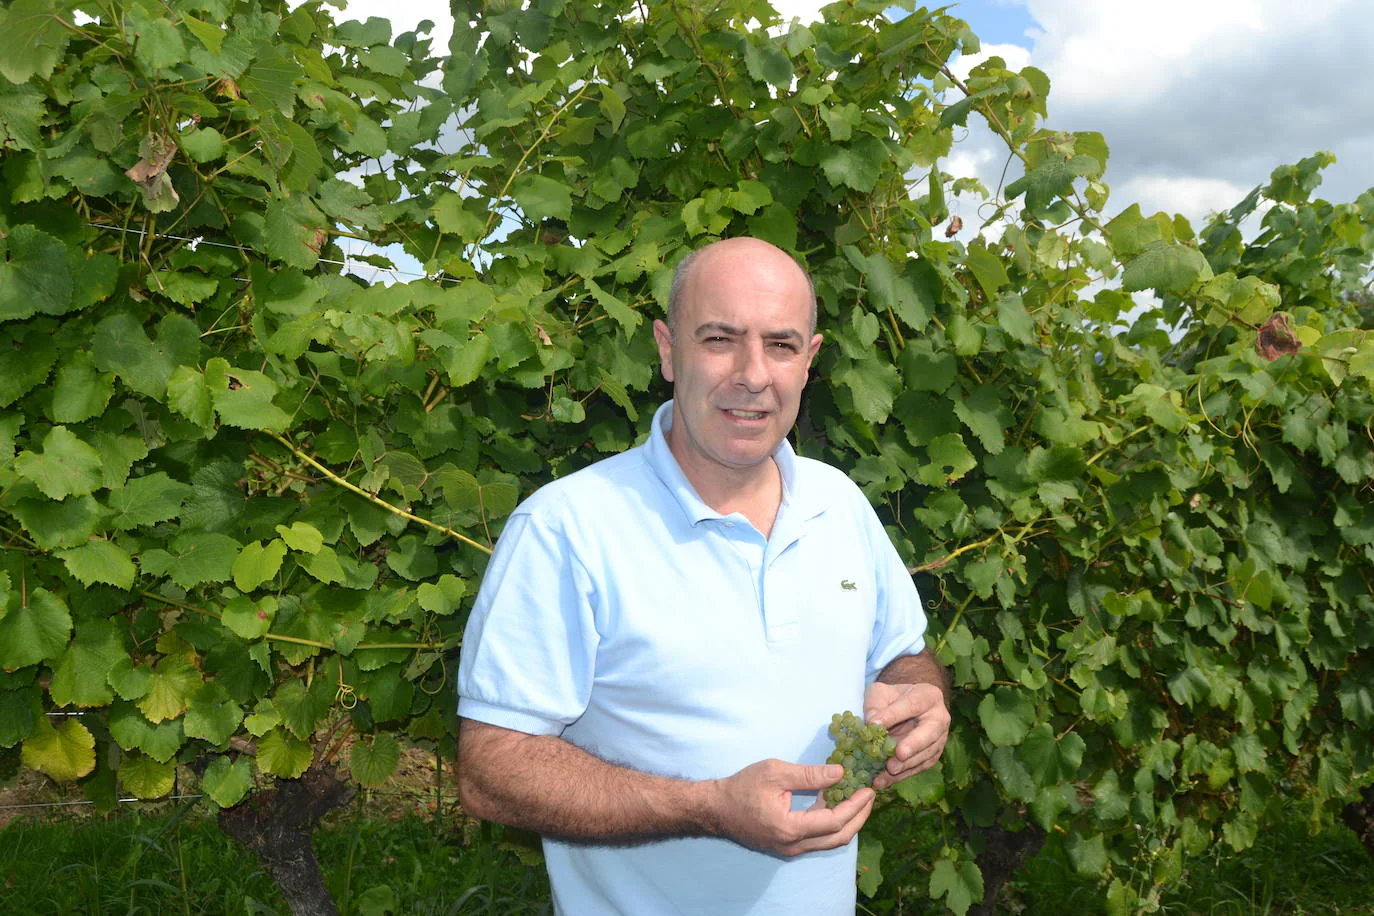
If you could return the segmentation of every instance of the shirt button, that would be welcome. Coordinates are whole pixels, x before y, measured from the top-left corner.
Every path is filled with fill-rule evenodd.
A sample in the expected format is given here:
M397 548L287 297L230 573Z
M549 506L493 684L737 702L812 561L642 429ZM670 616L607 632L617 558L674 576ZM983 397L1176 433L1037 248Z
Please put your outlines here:
M735 524L733 521L728 521L728 520L724 522L725 527L729 528L733 528Z

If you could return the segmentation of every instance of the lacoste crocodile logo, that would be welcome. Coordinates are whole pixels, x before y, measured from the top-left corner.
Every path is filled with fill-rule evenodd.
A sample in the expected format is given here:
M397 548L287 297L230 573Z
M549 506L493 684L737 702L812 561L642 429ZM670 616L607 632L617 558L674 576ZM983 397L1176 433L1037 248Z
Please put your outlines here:
M857 589L856 585L853 581L846 579L842 579L840 585L841 589L852 591Z

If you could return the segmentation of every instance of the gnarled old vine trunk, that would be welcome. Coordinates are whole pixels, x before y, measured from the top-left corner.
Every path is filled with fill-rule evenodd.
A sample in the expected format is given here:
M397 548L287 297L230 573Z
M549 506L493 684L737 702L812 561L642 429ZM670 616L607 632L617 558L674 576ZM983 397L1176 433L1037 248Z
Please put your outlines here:
M312 835L322 818L332 810L348 803L354 795L354 788L340 779L332 767L312 767L298 779L277 779L275 788L254 793L240 804L220 811L217 822L223 831L250 849L282 892L294 916L337 916L337 907L325 886L312 841Z
M1344 822L1357 836L1371 857L1374 858L1374 784L1364 788L1360 799L1345 806L1342 813Z
M1023 829L1014 832L998 824L990 828L974 827L967 829L966 836L976 848L982 847L976 860L983 877L984 893L982 901L975 903L969 912L972 916L992 916L999 912L998 901L1002 886L1024 863L1039 853L1046 840L1045 831L1033 823L1027 823Z

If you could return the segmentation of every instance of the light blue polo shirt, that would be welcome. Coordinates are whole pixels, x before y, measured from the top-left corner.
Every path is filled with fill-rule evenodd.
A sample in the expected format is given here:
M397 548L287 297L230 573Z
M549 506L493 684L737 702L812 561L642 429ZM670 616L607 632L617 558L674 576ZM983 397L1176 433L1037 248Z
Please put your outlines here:
M664 435L672 422L671 401L659 408L646 443L542 487L517 508L502 532L465 632L458 679L460 716L532 734L556 735L612 762L653 774L696 780L724 777L767 757L808 764L824 763L833 745L826 733L832 714L848 709L861 714L865 688L892 659L921 651L926 620L914 584L864 495L841 471L796 455L785 440L774 453L783 481L783 500L768 540L740 514L722 515L700 501L670 451ZM544 840L556 912L570 916L657 916L661 914L854 916L857 845L785 859L753 851L720 838L686 838L612 847ZM815 793L794 796L794 808L810 807Z

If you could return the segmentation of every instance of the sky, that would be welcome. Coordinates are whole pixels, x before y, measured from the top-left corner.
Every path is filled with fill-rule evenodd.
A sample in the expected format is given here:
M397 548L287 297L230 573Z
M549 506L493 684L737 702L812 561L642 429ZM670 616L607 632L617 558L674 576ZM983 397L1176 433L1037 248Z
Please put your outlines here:
M963 0L950 11L968 21L984 42L984 53L999 53L1014 69L1033 64L1051 77L1048 126L1068 130L1095 130L1104 134L1111 151L1107 180L1113 191L1107 208L1112 214L1138 201L1145 212L1181 213L1195 222L1238 201L1277 167L1326 149L1337 156L1317 194L1334 202L1347 202L1374 186L1374 82L1367 77L1367 62L1374 43L1374 6L1367 0L1159 0L1148 2L1074 0ZM959 165L986 180L1003 166L986 132L975 131L954 151Z
M1374 81L1367 76L1370 49L1374 47L1374 4L1367 0L963 0L951 4L950 12L968 21L983 43L983 55L998 54L1015 70L1032 64L1050 76L1049 128L1103 132L1111 151L1106 180L1113 190L1106 209L1110 215L1138 202L1144 212L1180 213L1199 224L1209 213L1231 207L1275 169L1324 149L1337 155L1317 195L1337 203L1351 200L1374 185ZM435 23L436 47L444 47L453 26L446 0L352 0L337 19L384 16L398 33L427 18ZM978 177L995 188L1006 161L1005 149L971 116L970 127L942 167L955 174ZM817 20L821 0L772 0L785 19ZM977 60L965 58L954 69L966 72Z

